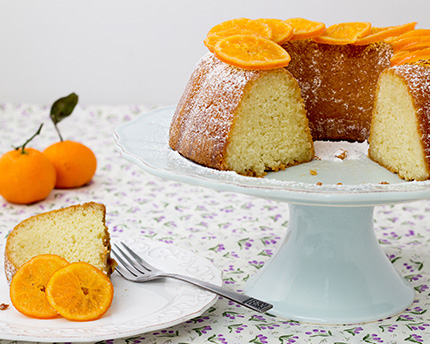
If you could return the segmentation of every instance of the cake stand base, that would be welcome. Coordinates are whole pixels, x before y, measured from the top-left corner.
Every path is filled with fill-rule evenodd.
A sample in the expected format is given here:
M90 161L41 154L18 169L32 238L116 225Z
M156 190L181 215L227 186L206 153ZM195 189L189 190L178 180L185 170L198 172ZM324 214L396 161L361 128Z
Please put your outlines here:
M289 319L313 323L335 324L358 323L374 321L400 313L412 304L414 297L414 291L395 269L380 246L374 232L373 223L374 207L338 207L299 205L289 204L289 224L287 234L276 254L266 264L258 274L248 281L245 293L271 303L275 306L269 313Z

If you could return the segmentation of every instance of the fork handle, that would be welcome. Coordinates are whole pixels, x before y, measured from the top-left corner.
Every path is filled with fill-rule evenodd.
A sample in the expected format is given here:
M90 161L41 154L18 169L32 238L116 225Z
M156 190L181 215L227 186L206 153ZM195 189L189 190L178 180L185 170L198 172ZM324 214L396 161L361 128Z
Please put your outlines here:
M187 276L175 274L167 274L165 273L160 275L160 277L167 277L172 278L193 284L194 285L217 294L237 303L251 309L262 313L268 311L274 306L265 302L237 292L228 290L210 283L195 279Z

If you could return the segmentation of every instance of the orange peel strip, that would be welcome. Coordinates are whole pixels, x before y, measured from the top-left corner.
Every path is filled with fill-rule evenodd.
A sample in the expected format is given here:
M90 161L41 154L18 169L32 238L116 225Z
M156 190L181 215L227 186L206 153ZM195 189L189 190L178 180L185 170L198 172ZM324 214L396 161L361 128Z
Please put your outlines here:
M393 56L390 61L392 66L394 66L408 63L412 63L416 62L420 60L425 60L430 59L430 48L424 48L426 49L417 50L405 53L406 54L401 54L397 55L397 57Z
M217 58L222 61L229 64L240 68L253 70L258 69L263 70L279 68L287 66L291 59L290 55L279 45L273 41L252 35L234 35L221 39L215 46L214 53Z
M335 24L327 28L323 35L314 38L314 42L315 41L319 43L332 44L350 44L356 42L357 39L366 35L370 33L371 29L371 23L367 22L347 22L343 23Z
M304 18L291 18L284 21L289 24L293 27L293 35L290 40L299 40L311 38L319 36L325 32L326 28L325 24L320 22L314 21L309 20Z
M383 41L391 37L396 37L400 35L415 29L417 22L408 23L401 25L382 28L371 28L370 34L361 38L358 38L354 44L358 45L362 45L369 44L380 41Z
M284 20L268 18L259 18L261 19L256 19L256 21L262 22L270 27L272 31L272 35L271 40L275 42L276 43L281 44L289 40L293 35L294 34L293 27L285 21Z

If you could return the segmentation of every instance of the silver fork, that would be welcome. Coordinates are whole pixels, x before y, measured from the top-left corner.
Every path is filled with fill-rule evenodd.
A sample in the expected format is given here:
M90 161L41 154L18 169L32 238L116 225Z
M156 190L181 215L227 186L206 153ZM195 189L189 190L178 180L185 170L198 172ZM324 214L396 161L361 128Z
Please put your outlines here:
M164 272L154 267L145 261L125 244L121 242L122 249L119 244L113 244L111 252L114 259L119 263L115 270L124 278L133 282L144 282L160 278L172 278L193 284L194 285L217 294L255 311L261 312L265 312L274 307L270 304L240 293L228 290L218 286L186 276L178 274Z

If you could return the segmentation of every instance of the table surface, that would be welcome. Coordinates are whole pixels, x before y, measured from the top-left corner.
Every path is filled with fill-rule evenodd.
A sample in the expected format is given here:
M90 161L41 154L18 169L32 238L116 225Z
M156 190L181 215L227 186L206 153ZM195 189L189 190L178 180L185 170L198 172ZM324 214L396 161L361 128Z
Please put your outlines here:
M209 259L222 271L225 287L242 292L246 281L260 269L276 250L286 232L288 224L288 205L229 192L221 192L162 179L146 173L119 155L113 139L114 128L150 110L150 106L90 106L77 108L71 116L59 124L63 137L84 143L95 152L98 162L96 175L89 185L74 190L54 190L44 201L31 205L13 205L0 198L0 234L2 242L16 224L34 214L74 204L92 201L104 203L107 209L106 221L112 238L144 238L187 249ZM260 343L430 343L430 203L430 199L406 204L377 206L374 215L375 231L383 249L401 275L415 288L416 296L413 305L403 313L390 318L366 324L335 326L306 324L257 313L221 298L201 316L169 328L132 337L114 340L107 338L101 343ZM0 154L22 143L36 131L41 122L45 123L41 135L35 138L30 146L42 150L59 139L49 118L50 105L16 104L0 104ZM0 339L1 344L11 342Z

